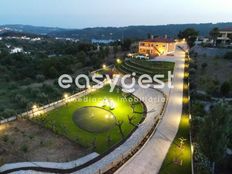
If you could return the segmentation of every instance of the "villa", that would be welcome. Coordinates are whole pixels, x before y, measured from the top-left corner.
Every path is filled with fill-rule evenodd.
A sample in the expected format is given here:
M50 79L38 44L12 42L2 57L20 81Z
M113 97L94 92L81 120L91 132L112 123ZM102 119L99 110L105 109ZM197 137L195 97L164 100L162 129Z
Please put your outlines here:
M139 54L143 54L151 56L163 55L173 53L175 51L176 45L175 40L166 38L153 38L155 39L150 39L139 42Z

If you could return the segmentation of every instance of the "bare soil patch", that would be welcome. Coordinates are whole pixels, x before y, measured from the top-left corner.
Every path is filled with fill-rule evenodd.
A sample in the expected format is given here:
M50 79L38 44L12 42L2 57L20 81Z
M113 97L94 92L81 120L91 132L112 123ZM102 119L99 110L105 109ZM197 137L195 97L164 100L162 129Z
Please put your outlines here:
M64 137L55 134L49 130L27 120L20 120L22 119L16 121L8 123L9 124L0 125L0 166L5 163L24 162L37 161L60 162L65 162L77 159L91 152L90 151L71 141Z

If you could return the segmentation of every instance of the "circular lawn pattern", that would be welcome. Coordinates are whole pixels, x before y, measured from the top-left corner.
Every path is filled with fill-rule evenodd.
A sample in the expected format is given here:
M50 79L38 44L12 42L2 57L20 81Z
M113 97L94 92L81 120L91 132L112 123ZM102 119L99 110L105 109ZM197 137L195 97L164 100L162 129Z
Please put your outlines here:
M75 111L73 115L73 120L76 125L80 128L86 131L93 133L101 133L109 130L115 126L116 119L114 115L109 111L99 107L91 106L86 106L88 107L83 107Z

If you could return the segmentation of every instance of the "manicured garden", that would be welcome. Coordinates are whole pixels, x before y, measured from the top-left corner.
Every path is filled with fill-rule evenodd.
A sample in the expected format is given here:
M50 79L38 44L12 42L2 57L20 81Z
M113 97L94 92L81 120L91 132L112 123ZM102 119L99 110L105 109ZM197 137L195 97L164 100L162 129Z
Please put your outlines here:
M143 118L144 112L144 107L142 103L136 99L133 95L122 93L119 87L114 90L114 92L109 92L110 86L104 86L104 87L89 94L73 102L68 102L63 106L55 109L43 115L33 118L32 120L50 129L56 133L63 135L86 148L88 148L99 153L103 153L109 149L113 146L119 143L129 135L136 128L139 123ZM99 109L94 112L87 110L90 109L97 108ZM83 112L83 108L88 109ZM77 123L80 122L82 126Z
M169 174L167 173L176 174L191 174L191 149L189 137L189 120L188 115L184 115L183 113L180 124L178 132L173 142L170 147L162 166L160 172L160 174ZM182 137L184 139L184 143L182 147L181 142Z
M192 173L191 168L192 156L190 140L190 130L189 109L189 85L188 87L189 80L189 76L185 76L184 78L183 95L183 103L182 114L180 122L178 131L175 138L172 143L160 170L160 174L166 174L170 173L175 174L190 174ZM190 66L185 66L185 73L188 72L188 67ZM185 63L188 64L188 59L186 59Z
M134 72L139 76L145 74L147 74L153 76L159 74L164 75L164 81L167 80L168 75L168 71L173 72L174 67L174 63L170 62L155 61L151 61L135 59L127 59L129 60L125 60L124 62L117 65L117 69L121 72L126 74L130 74Z

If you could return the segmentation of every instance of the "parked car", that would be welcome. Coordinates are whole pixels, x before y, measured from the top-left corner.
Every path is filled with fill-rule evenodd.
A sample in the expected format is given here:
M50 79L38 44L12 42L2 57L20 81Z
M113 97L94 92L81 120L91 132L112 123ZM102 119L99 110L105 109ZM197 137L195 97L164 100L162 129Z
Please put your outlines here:
M136 55L135 58L138 59L149 59L149 57L144 55Z

